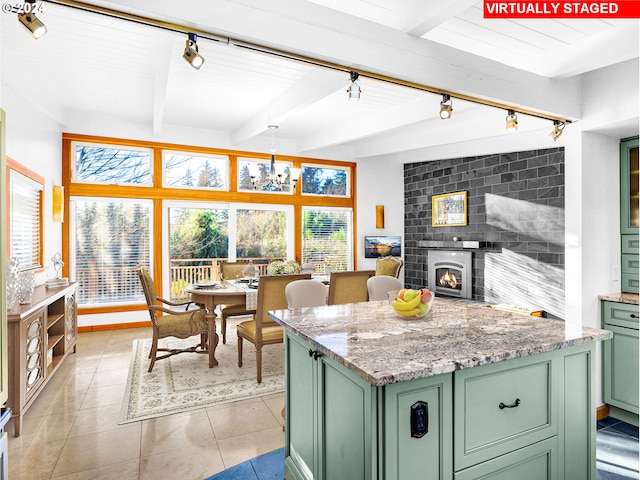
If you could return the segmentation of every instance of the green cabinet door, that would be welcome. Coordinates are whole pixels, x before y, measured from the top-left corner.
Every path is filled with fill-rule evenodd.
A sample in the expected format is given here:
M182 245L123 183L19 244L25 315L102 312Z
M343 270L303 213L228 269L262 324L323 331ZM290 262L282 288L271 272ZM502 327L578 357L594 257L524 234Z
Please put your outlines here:
M604 366L604 399L606 403L637 414L639 413L638 403L639 391L638 369L639 361L638 345L639 339L639 331L635 329L625 328L608 324L604 324L604 328L613 332L614 338L604 342L603 354Z
M315 418L316 398L315 382L316 382L315 362L309 355L309 347L287 338L286 347L286 397L285 401L286 423L285 432L287 440L286 454L288 458L295 459L294 463L299 471L294 478L313 479L312 473L318 468L314 465L317 432L318 426Z
M452 374L443 374L433 377L429 377L388 385L384 391L384 480L426 479L431 480L451 480L453 468L452 461L453 426L452 413ZM411 421L412 406L416 405L419 401L425 404L427 432L422 437L412 436Z
M286 402L285 475L292 480L348 479L361 480L377 478L377 443L376 390L371 384L325 356L297 337L287 334L286 341Z
M622 258L621 263L621 288L623 292L638 293L640 282L637 268L631 271L628 267L630 261L628 255L635 257L637 263L638 253L640 216L640 209L639 180L640 176L639 153L639 141L637 137L621 140L620 149L620 209L621 217L620 222Z
M553 437L532 445L456 473L455 480L554 480L558 478L557 467L557 437Z

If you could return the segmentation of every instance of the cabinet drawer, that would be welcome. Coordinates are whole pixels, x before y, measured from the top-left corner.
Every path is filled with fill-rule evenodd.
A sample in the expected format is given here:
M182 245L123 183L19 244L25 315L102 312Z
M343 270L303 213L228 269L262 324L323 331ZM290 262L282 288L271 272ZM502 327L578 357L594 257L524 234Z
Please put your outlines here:
M621 235L621 254L636 254L640 253L640 237L637 235Z
M555 437L543 441L473 467L460 472L456 472L454 476L455 480L494 480L517 479L525 480L532 479L542 479L551 480L557 478L557 438Z
M637 276L640 269L640 256L632 254L623 254L621 257L621 269L622 273L627 273L634 274Z
M557 364L551 352L455 372L454 381L454 434L457 439L454 446L455 470L459 470L556 435L557 431Z
M640 278L638 274L622 273L622 286L621 291L628 293L639 293L640 289Z
M605 301L603 304L603 313L602 318L603 328L607 329L607 325L611 325L638 330L640 317L639 306L637 305L622 303Z

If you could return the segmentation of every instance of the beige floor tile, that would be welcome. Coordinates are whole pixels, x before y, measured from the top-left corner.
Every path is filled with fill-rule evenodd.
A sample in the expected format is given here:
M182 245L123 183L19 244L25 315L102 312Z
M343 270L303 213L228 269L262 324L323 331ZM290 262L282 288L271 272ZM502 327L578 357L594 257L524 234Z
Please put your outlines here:
M82 409L99 407L116 404L119 406L122 404L126 388L126 384L122 384L88 389L83 402L80 408Z
M201 444L182 449L177 449L146 457L140 459L140 480L201 480L221 471L225 468L223 461L215 441L209 443Z
M69 437L75 437L87 435L94 433L110 431L111 430L124 429L133 424L118 425L120 409L120 405L113 404L94 408L83 409L78 412L74 423L69 433Z
M169 452L174 450L197 445L215 443L215 438L208 417L205 411L200 410L198 412L178 417L159 419L154 422L145 422L142 426L141 457L146 457L163 452Z
M127 462L110 465L90 470L70 474L61 476L52 477L51 480L139 480L139 460L133 460Z
M129 370L127 366L127 368L116 369L103 372L99 375L95 375L91 383L90 388L96 388L114 385L125 384L127 380Z
M67 387L65 385L58 393L51 402L51 407L47 413L48 415L53 414L58 414L62 412L79 410L85 398L88 388L75 388L72 386Z
M90 470L105 466L138 459L140 455L140 424L135 424L125 428L76 437L68 437L52 476L58 476Z
M269 429L256 432L217 440L219 449L221 453L226 469L232 466L269 452L284 446L284 433L281 427L277 426Z
M78 411L68 411L56 414L47 414L39 425L31 443L32 445L37 444L47 443L53 440L64 440L68 435L73 425Z
M284 406L284 394L279 394L275 395L272 395L268 397L262 397L262 399L276 419L280 425L284 425L284 421L282 413Z
M221 439L276 427L279 423L264 402L258 398L252 402L241 405L235 404L228 404L226 408L211 411L207 409L213 430L217 439Z
M48 442L45 449L40 445L32 445L26 448L11 450L9 454L9 478L12 480L44 480L50 478L64 445L64 440L59 440Z

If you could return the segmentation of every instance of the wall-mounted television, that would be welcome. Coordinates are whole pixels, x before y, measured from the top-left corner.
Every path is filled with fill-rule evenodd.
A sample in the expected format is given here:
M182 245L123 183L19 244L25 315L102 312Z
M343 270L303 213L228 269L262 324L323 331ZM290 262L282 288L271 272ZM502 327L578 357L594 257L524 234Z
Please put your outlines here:
M388 256L394 256L401 257L401 236L364 236L365 258L378 258Z

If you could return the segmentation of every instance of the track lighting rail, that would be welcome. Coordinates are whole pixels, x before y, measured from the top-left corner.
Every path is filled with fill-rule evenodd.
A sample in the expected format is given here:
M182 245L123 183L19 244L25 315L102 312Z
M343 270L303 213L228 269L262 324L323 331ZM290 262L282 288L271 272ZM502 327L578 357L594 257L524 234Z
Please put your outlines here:
M354 73L359 77L369 78L438 95L445 96L473 103L514 112L555 122L565 125L570 124L571 120L503 103L401 79L368 71L360 70L356 71L351 67L257 44L217 34L213 32L192 27L164 21L72 0L40 0L47 3L78 9L84 11L112 17L183 34L194 34L201 38L229 45L312 65L344 72L352 78Z

